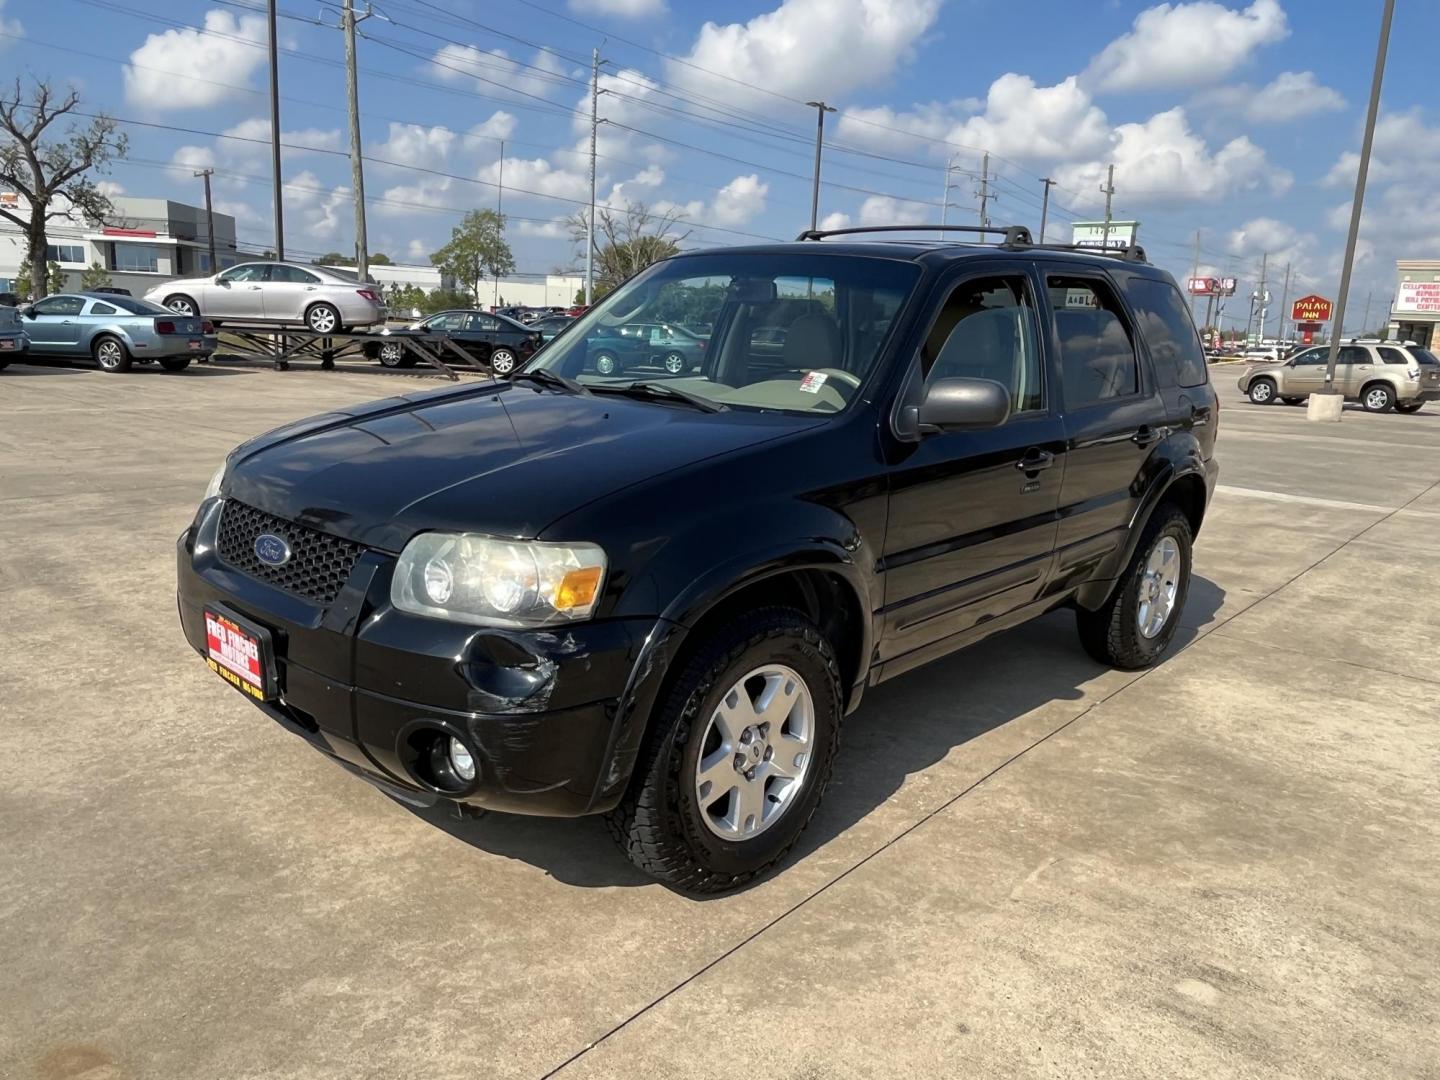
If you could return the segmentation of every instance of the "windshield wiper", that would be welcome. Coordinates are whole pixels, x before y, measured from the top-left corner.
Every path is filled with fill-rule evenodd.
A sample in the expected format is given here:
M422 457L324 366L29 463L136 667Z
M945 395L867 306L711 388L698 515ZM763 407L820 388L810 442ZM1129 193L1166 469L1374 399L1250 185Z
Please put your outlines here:
M517 372L510 376L511 381L526 380L561 389L584 396L590 396L590 390L578 381L543 368Z
M591 389L602 392L645 399L660 399L681 402L708 413L729 411L729 406L706 398L698 394L659 382L637 381L626 384L597 384Z

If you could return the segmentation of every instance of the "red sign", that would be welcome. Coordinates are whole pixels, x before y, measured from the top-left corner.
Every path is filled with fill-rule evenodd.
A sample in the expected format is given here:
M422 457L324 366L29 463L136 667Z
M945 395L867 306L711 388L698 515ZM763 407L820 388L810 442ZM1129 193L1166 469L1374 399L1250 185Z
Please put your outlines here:
M1322 322L1329 321L1332 316L1332 302L1326 298L1313 294L1296 299L1292 307L1292 320L1298 322Z
M1189 292L1195 295L1211 295L1218 292L1219 283L1216 279L1205 277L1191 277L1189 281Z
M238 689L259 700L265 699L265 673L260 641L230 619L207 610L205 614L207 637L207 653L210 667Z
M135 229L114 227L105 227L102 231L102 235L113 236L144 237L157 237L156 231L152 230Z

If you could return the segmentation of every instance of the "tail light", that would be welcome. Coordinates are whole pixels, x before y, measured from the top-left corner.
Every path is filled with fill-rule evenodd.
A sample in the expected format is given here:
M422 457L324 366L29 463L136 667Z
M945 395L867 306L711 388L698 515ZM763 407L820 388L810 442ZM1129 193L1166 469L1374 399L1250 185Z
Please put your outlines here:
M204 320L202 323L202 333L208 335L214 333L214 324L209 320Z
M176 325L173 321L167 320L157 320L155 324L156 332L162 334L172 334L176 332Z
M371 290L365 289L357 290L357 294L362 298L370 302L379 303L379 297Z

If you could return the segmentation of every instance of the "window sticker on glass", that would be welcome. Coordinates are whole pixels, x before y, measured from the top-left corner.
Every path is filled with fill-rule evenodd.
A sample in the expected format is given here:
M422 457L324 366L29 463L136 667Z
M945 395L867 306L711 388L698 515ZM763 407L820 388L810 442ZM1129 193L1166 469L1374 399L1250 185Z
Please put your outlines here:
M827 380L828 376L821 372L809 371L802 378L798 387L799 391L813 394L817 394Z

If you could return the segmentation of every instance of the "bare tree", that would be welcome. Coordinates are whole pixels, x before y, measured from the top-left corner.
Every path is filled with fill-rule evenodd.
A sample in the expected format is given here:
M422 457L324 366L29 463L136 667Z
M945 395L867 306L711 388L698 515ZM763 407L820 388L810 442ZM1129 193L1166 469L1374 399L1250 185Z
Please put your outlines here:
M651 211L647 204L630 203L623 211L597 207L594 258L597 296L602 295L653 263L677 253L681 243L691 235L692 229L678 230L684 221L680 212L674 208L659 212ZM578 264L583 266L587 231L587 212L581 209L566 222L577 249Z
M0 182L29 202L29 215L0 207L0 216L26 231L28 264L32 267L47 266L47 225L50 220L77 214L88 224L96 227L114 212L109 199L102 193L88 174L104 171L110 161L125 154L128 144L127 136L117 133L115 120L98 115L85 126L71 121L63 133L49 134L52 125L76 111L81 99L73 88L61 94L47 81L37 81L27 101L22 81L17 76L12 93L0 100Z

